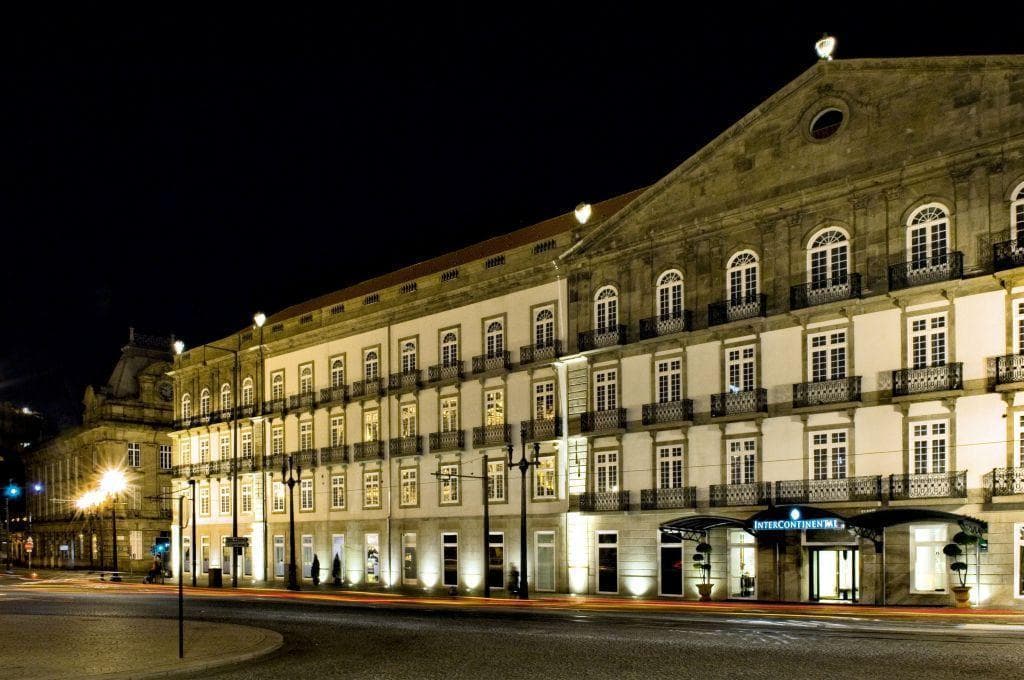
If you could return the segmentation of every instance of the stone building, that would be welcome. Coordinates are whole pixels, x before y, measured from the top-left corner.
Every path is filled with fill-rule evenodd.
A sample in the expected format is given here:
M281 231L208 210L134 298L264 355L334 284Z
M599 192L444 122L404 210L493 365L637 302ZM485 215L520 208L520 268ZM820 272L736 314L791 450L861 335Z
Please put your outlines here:
M140 335L133 330L106 385L85 388L83 425L63 432L25 455L25 465L30 487L39 484L39 492L31 492L26 500L32 516L31 532L35 543L34 563L47 567L111 569L113 561L112 509L116 508L118 569L122 571L148 571L153 561L151 550L158 537L170 536L171 502L156 497L171 494L172 449L169 434L172 418L173 385L166 373L171 369L170 339ZM100 506L85 513L77 508L77 501L87 491L96 489L105 470L122 470L127 478L127 489L116 498L109 498Z
M188 569L230 568L230 550L223 546L237 501L239 533L251 539L239 566L243 580L282 580L286 574L289 496L280 465L288 454L304 468L294 496L297 555L306 578L315 554L327 575L336 556L348 583L479 592L485 580L502 588L519 556L519 473L509 467L504 447L539 444L538 466L527 475L530 583L536 591L694 597L702 571L690 567L696 544L707 544L713 597L945 604L956 581L941 550L958 533L983 539L970 548L967 577L975 603L1010 605L1024 603L1024 268L1024 57L832 60L817 63L652 186L281 311L259 326L176 357L176 486L196 483L196 551L185 535ZM485 541L481 521L483 466L489 471L490 534ZM232 496L230 464L238 437L239 499Z

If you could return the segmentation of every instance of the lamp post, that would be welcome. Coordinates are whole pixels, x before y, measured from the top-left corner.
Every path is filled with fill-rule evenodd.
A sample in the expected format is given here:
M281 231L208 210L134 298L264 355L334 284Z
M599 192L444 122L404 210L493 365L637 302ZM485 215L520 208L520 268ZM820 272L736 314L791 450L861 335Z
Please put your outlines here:
M118 554L116 520L116 508L118 496L127 486L125 475L121 470L111 469L104 473L100 483L100 492L111 499L111 508L113 551L113 570L112 581L122 581L121 577L118 571Z
M262 424L263 392L263 373L264 369L263 352L263 328L267 319L266 315L259 310L253 317L254 323L259 332L259 360L257 374L257 381L253 412L254 416L253 422L261 422L259 430L260 434L258 440L260 444L259 454L263 456L265 438ZM262 576L263 583L267 581L267 575L268 551L267 546L268 530L266 512L266 487L264 473L260 472L262 483L258 485L261 490L262 495L259 501L261 509L261 521L263 529L262 558L263 571Z
M483 484L483 493L482 497L483 505L483 571L484 575L483 584L483 597L490 598L489 567L489 526L489 489L488 462L486 454L482 459L482 475L462 474L444 474L439 472L431 473L439 479L448 480L455 478L481 479Z
M187 481L190 487L191 509L191 515L190 519L191 529L190 554L191 564L191 574L192 586L196 588L197 582L197 577L196 568L197 564L196 557L196 542L197 538L196 533L197 529L196 498L196 480L191 478Z
M10 499L20 497L20 488L10 479L9 483L5 490L5 523L7 546L7 568L9 572L12 568L13 563L12 560L12 543L10 537Z
M294 504L294 486L300 482L302 469L301 465L294 468L295 475L293 475L293 455L288 455L282 466L282 477L289 490L289 517L290 539L290 561L288 571L288 580L287 589L295 591L300 590L297 574L295 547Z
M521 572L519 588L519 597L524 600L529 599L528 578L528 551L527 528L527 489L526 474L531 467L540 465L537 459L539 452L539 443L533 443L533 461L527 458L525 433L521 431L521 457L517 464L513 459L513 447L510 443L507 448L509 466L519 468L522 477L521 486L521 519L520 524L521 542Z

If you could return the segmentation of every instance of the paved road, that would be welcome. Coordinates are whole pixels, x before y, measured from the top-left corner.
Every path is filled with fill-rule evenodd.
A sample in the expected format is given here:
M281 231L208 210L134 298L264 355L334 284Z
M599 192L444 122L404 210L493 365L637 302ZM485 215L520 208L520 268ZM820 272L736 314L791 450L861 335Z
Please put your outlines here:
M530 678L672 678L688 675L707 679L773 678L888 678L940 680L947 678L1021 678L1020 658L1024 658L1024 632L1019 627L959 626L927 626L889 622L824 621L661 615L615 614L604 612L518 612L430 610L394 610L382 605L347 606L225 597L196 599L188 606L189 616L208 621L253 624L281 632L286 642L279 652L251 663L203 673L203 678L323 678L343 675L348 678ZM163 594L141 594L128 591L54 592L0 589L0 606L23 613L59 616L69 613L97 617L142 616L170 617L176 614L175 600Z

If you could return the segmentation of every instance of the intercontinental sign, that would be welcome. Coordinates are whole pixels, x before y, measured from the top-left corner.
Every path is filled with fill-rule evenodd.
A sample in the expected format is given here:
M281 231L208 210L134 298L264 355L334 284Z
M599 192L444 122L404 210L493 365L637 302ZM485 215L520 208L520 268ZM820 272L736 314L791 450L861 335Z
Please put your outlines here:
M789 519L779 520L753 520L753 531L794 531L817 530L842 530L846 528L844 520L836 518L803 519L800 512L796 507L790 511Z

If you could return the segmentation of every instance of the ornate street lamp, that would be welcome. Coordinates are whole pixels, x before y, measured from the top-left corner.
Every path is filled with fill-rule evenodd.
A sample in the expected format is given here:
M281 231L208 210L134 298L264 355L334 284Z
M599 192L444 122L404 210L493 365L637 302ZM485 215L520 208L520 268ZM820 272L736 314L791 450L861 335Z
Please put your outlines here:
M527 458L525 433L521 431L521 457L517 464L513 460L513 447L510 443L507 448L509 467L518 467L522 475L521 488L521 517L520 528L521 548L520 552L521 560L521 573L518 591L520 599L529 599L528 578L528 551L527 528L527 486L526 475L531 466L539 466L538 456L540 447L539 443L533 443L533 461Z
M119 494L125 490L127 483L123 470L111 469L104 473L100 483L100 491L102 495L111 499L111 508L113 551L113 573L111 577L111 581L122 581L121 577L118 571L118 553L116 519L116 507Z
M288 455L282 465L282 480L288 486L289 492L290 559L288 571L288 580L287 589L299 592L300 587L297 575L295 544L294 509L294 486L300 482L302 469L301 465L295 467L293 476L293 455Z

